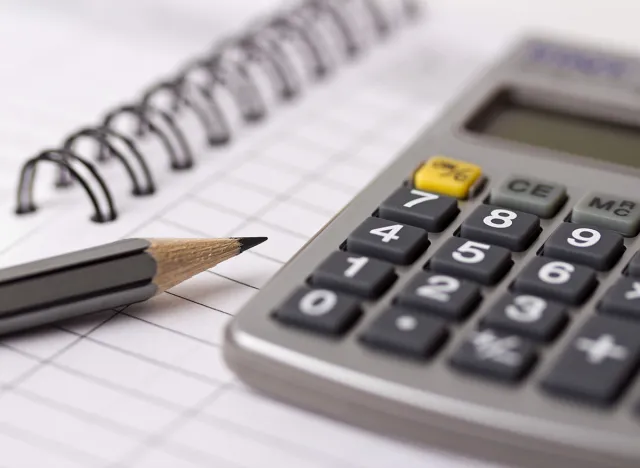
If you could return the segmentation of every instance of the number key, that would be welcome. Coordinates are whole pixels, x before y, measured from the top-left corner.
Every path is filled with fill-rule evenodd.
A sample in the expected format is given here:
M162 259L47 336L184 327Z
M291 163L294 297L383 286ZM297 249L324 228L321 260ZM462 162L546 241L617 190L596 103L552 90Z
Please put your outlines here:
M544 247L544 255L585 265L601 271L610 269L620 257L624 250L623 239L621 235L609 230L571 223L563 223L547 240Z
M457 201L453 198L406 187L402 187L395 192L380 205L379 210L380 217L416 226L434 232L439 232L445 229L457 215L459 211Z
M540 341L548 341L555 337L567 322L567 315L565 309L562 305L546 300L536 296L520 294L505 294L491 309L482 321L482 325L513 333Z
M398 298L398 303L403 306L410 307L435 313L449 319L458 320L467 317L479 302L481 297L479 288L473 283L446 275L430 272L426 272L417 275L400 294Z
M325 289L312 289L304 287L299 289L274 313L274 317L285 324L298 327L328 335L342 335L355 324L361 313L357 300L353 298Z
M540 231L539 217L530 214L509 210L492 205L481 205L464 221L461 227L461 233L463 237L505 247L513 251L522 251L529 247Z
M393 266L385 262L345 252L335 252L324 261L312 275L310 282L314 285L329 288L370 298L376 298L382 295L396 279Z
M347 251L378 258L402 265L410 264L428 247L429 243L426 231L410 226L379 218L369 217L348 237L346 245Z
M595 273L592 269L582 266L575 265L562 261L558 261L542 257L536 257L524 268L513 284L514 289L519 292L528 293L551 299L556 299L569 304L580 304L589 296L597 284Z
M482 284L491 285L497 283L506 273L510 268L512 264L510 252L506 249L457 237L452 237L439 249L429 262L429 268L437 272L454 275L472 280Z

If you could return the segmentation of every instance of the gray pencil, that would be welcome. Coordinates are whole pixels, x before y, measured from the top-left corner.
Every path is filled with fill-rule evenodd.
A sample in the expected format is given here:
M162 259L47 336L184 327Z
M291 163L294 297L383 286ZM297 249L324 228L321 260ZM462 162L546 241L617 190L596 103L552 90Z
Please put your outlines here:
M265 241L267 237L247 237L220 239L129 239L0 270L0 335L78 316L144 301L192 277Z

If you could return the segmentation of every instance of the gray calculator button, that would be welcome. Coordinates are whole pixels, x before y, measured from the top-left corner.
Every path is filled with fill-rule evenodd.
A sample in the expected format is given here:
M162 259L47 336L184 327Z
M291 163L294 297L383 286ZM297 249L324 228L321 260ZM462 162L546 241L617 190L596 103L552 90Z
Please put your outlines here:
M429 263L429 269L438 272L468 279L483 284L490 285L495 284L505 275L512 265L510 252L504 248L457 237L452 237L447 240L431 259Z
M592 192L583 197L573 209L571 220L576 223L582 223L601 227L619 232L625 236L635 236L640 230L640 202L622 197L601 193L594 193Z
M524 251L540 233L539 217L526 213L514 211L492 205L481 205L464 221L461 227L461 233L463 237L505 247L513 251Z
M634 255L627 268L626 271L627 274L634 277L640 277L640 252L639 252Z
M398 297L397 301L400 305L434 313L451 320L459 320L468 316L480 301L481 297L479 287L473 283L450 276L426 271L415 276Z
M333 252L312 274L310 282L315 286L325 287L369 298L376 298L382 295L393 283L396 278L393 266L385 262L360 255L343 252Z
M595 271L587 267L576 265L563 261L541 257L536 257L524 268L514 282L513 287L515 291L539 296L545 298L558 300L562 302L576 305L582 303L593 291L597 284Z
M514 175L509 177L492 190L490 201L494 204L533 214L543 218L549 218L554 216L559 210L567 198L566 193L566 188L559 184L527 176L519 175Z
M492 306L489 312L482 321L483 325L529 338L538 341L549 341L557 336L567 322L568 318L565 307L557 303L535 296L523 294L513 294L507 293L497 303Z
M612 231L587 225L570 223L563 223L558 228L547 240L544 247L544 255L585 265L600 271L608 270L617 262L624 250L624 245L622 236Z
M298 289L284 304L275 311L274 315L276 319L285 324L302 328L324 334L333 335L341 335L354 325L361 314L358 301L351 297L343 295L327 289L310 288L304 287Z
M587 322L569 343L550 372L543 381L543 387L553 393L587 400L591 402L603 404L612 403L622 392L634 374L640 361L640 325L622 319L603 316L594 316Z
M475 373L485 377L511 382L519 380L530 370L536 358L535 349L531 342L517 335L505 333L486 328L474 331L463 343L454 354L451 359L451 364L456 368L461 370Z
M605 313L625 316L640 320L640 280L636 278L623 277L616 282L606 293L599 304L599 309Z
M381 218L369 217L348 237L346 245L347 251L386 260L396 264L407 265L416 260L418 256L424 252L429 244L427 232L421 229Z
M445 229L457 215L459 211L457 202L454 198L430 193L408 187L401 187L380 205L378 214L381 218L393 220L422 228L428 231L439 232Z
M443 321L417 312L409 311L398 308L391 308L378 317L364 333L361 337L362 341L370 347L423 359L432 355L440 348L447 338L448 332Z

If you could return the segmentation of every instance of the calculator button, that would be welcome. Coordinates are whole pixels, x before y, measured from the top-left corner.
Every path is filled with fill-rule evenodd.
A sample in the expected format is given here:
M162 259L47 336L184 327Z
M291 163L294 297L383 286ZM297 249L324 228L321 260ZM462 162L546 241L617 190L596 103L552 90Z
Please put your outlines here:
M461 236L467 238L505 247L513 251L522 251L529 247L540 231L539 217L530 214L509 210L492 205L481 205L464 221L461 227Z
M603 404L613 402L625 388L640 362L640 325L617 318L601 316L593 316L580 330L565 349L559 359L543 382L543 387L550 392L562 395L580 398Z
M626 271L627 274L634 277L640 277L640 252L639 252L634 255L627 268Z
M375 217L369 217L348 237L346 247L348 251L378 258L402 265L410 264L421 254L425 251L429 244L427 233L422 229Z
M457 320L467 317L481 300L480 289L475 284L446 275L430 272L425 272L417 275L399 295L397 300L400 305L434 313L448 319Z
M535 296L520 294L511 294L507 293L496 304L492 306L489 312L482 321L483 326L487 326L529 338L538 341L549 341L557 336L567 322L568 317L564 306Z
M533 344L519 336L500 332L491 329L475 330L463 343L454 354L451 359L451 363L454 367L464 371L472 372L487 377L507 381L516 381L521 379L531 368L536 358L535 350Z
M434 354L446 340L448 333L443 321L433 317L427 316L418 312L408 311L398 308L391 308L377 318L361 337L362 341L370 347L418 358L425 358Z
M277 309L274 315L280 322L290 325L329 335L341 335L354 325L361 314L357 299L324 289L315 289L303 287L297 290L281 307Z
M518 292L527 293L540 296L544 298L554 299L571 304L580 304L591 294L597 284L594 270L586 267L542 257L536 257L524 268L513 284L513 288Z
M413 181L416 189L425 191L438 193L460 199L467 198L471 189L474 185L482 176L482 171L480 167L473 164L442 156L436 156L431 158L419 168L414 174Z
M623 238L618 233L605 229L580 224L562 223L544 244L544 255L585 265L600 271L608 270L617 262L624 250Z
M640 230L640 202L602 193L589 193L579 201L573 210L571 220L576 223L583 223L617 231L625 236L635 236Z
M437 232L444 230L459 213L457 201L453 198L406 187L402 187L395 192L380 205L378 214L381 218L393 220L422 228L428 231Z
M396 278L393 266L385 262L358 255L351 254L346 252L333 252L314 272L311 277L311 283L316 286L325 287L369 298L376 298L382 295L393 283Z
M567 198L566 193L566 188L562 185L547 181L527 176L519 175L514 175L509 177L493 189L490 200L492 204L498 205L517 210L533 214L543 218L551 218L557 213Z
M605 313L626 316L630 318L640 319L640 280L633 278L624 277L620 279L607 291L599 305L599 309Z
M497 283L506 273L510 268L512 264L510 252L506 249L457 237L452 237L439 249L429 262L429 268L437 272L465 278L482 284L491 285Z

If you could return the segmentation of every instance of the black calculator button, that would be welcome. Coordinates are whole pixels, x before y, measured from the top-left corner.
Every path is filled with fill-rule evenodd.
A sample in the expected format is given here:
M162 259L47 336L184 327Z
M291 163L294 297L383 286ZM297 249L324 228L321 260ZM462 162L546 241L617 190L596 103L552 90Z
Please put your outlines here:
M282 323L329 335L342 335L355 324L361 313L358 301L354 298L325 289L303 287L298 289L281 307L276 310L274 316Z
M437 232L444 230L459 213L457 201L453 198L406 187L402 187L395 192L380 205L378 214L381 218L393 220L422 228L428 231Z
M459 320L468 316L473 310L481 299L480 290L474 283L438 273L426 272L417 275L399 295L397 301L400 305L434 313L451 320Z
M418 358L425 358L434 354L446 340L448 334L444 321L417 312L404 310L399 308L391 308L378 317L364 333L361 337L362 341L370 347Z
M489 328L473 331L471 335L465 339L461 345L451 358L451 364L457 369L478 374L485 377L511 382L520 380L531 368L536 358L535 348L531 342L517 335L500 332Z
M397 264L406 265L416 260L418 256L424 252L429 244L427 232L421 229L381 218L369 217L348 237L346 247L347 251L378 258Z
M558 300L562 302L576 305L582 303L592 292L597 285L595 271L587 267L576 265L563 261L555 260L543 257L536 257L525 267L515 281L513 286L516 291L540 296L546 298Z
M563 223L547 240L544 247L544 255L585 265L600 271L608 270L617 262L624 250L623 237L619 234L609 230L590 226L570 223Z
M537 216L522 212L510 210L492 205L481 205L464 221L461 227L461 236L470 239L505 247L513 251L523 251L533 242L540 232L540 222Z
M393 266L385 262L346 252L334 252L315 270L311 277L311 283L316 286L325 287L369 298L378 298L392 285L396 278Z
M602 316L594 316L586 323L570 342L543 382L543 387L550 392L603 404L613 402L621 393L635 372L640 361L640 325L618 318Z
M483 325L529 338L538 341L549 341L558 335L567 322L568 318L565 307L560 304L535 296L523 294L513 294L507 293L495 304L491 308L489 312L482 321Z
M616 282L607 292L602 299L599 305L599 309L605 313L626 316L630 318L634 318L640 320L640 280L632 278L624 277Z
M490 285L497 283L511 267L512 263L510 252L506 249L457 237L452 237L446 241L431 259L429 263L429 268L437 272L464 278L483 284Z
M633 257L628 266L626 270L626 274L627 274L634 277L640 277L640 252L637 252Z

